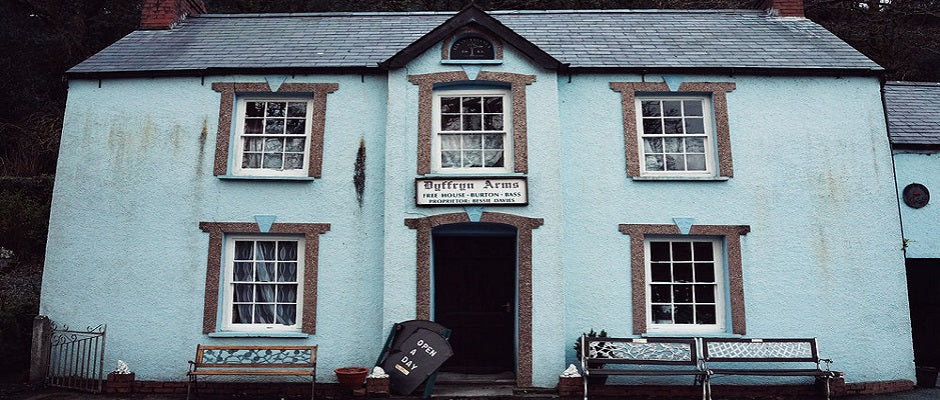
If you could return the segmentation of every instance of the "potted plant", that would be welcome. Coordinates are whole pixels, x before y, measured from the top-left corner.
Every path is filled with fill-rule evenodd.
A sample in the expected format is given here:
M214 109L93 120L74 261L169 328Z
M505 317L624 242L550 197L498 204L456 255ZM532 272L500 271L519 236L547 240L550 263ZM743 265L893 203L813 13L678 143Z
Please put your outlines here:
M341 385L354 390L360 388L364 385L366 376L369 372L368 368L351 366L349 367L343 367L335 369L334 372L336 374L338 381Z
M600 384L602 385L606 383L607 377L605 376L588 376L588 380L589 384L593 385ZM598 332L592 329L588 332L586 334L587 337L592 338L598 337L602 338L609 337L606 331L602 329ZM576 352L577 357L580 363L582 356L581 339L580 335L575 342L574 349ZM597 364L597 367L603 367L603 364Z

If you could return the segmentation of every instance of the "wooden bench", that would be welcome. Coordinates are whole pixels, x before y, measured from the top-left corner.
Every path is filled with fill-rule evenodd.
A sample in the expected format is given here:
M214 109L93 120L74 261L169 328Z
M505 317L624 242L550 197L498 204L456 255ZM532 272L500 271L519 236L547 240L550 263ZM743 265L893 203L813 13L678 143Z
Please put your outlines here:
M695 376L695 383L702 382L702 399L706 396L705 388L706 374L699 363L696 338L626 338L592 337L581 335L581 362L583 377L584 399L588 400L588 382L590 377L623 375L642 376ZM604 368L611 364L616 368Z
M826 399L830 398L830 380L836 375L828 368L832 360L819 358L816 338L766 339L720 338L702 338L703 366L707 373L705 384L708 398L711 399L710 376L715 375L780 376L807 376L825 380ZM722 363L728 367L719 367ZM825 369L821 364L825 362Z
M189 361L190 367L188 373L189 381L187 387L187 400L189 399L192 389L197 389L197 377L215 375L294 376L306 376L311 377L311 400L314 400L314 386L316 379L316 360L317 346L219 346L197 345L195 360Z

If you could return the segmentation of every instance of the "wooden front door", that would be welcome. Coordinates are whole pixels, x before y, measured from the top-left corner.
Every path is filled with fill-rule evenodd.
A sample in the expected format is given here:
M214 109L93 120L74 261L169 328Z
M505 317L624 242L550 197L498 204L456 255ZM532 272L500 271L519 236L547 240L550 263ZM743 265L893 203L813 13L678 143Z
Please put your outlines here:
M514 341L516 268L516 229L499 226L486 228L486 224L471 224L472 230L458 229L443 229L433 233L434 306L435 321L453 331L449 340L455 355L442 366L443 371L469 373L497 373L515 370L515 345Z

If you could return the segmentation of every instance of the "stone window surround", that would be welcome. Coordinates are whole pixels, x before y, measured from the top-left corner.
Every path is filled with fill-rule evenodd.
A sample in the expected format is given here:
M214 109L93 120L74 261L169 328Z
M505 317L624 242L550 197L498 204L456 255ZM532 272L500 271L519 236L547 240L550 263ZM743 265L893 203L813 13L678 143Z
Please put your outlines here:
M254 94L289 93L308 95L313 96L312 125L310 135L308 167L308 178L321 178L327 95L338 90L338 83L283 83L276 91L271 89L268 82L214 82L211 87L215 91L221 93L220 111L219 116L215 155L214 176L229 176L228 170L230 143L232 139L232 125L235 120L233 114L236 94Z
M711 98L715 124L714 130L717 149L718 176L729 178L733 177L733 168L730 139L726 93L734 90L737 86L732 82L681 82L678 92L690 92L709 93ZM631 177L641 177L640 166L640 158L638 142L638 131L635 101L638 93L669 93L670 89L666 82L610 82L610 89L621 93L622 113L623 120L627 175ZM680 176L673 179L682 179Z
M469 36L478 36L484 38L493 44L494 52L494 60L503 60L503 43L494 35L483 29L472 27L468 27L449 36L441 43L441 60L449 60L451 47L454 41ZM462 61L468 61L472 64L472 60L459 60Z
M647 334L647 324L645 243L648 235L685 237L690 236L707 236L723 238L727 254L726 265L729 285L728 289L731 314L730 317L732 334L746 335L745 304L744 300L740 237L750 232L750 225L692 225L688 235L683 235L675 224L619 224L620 233L630 236L633 322L633 333L638 335Z
M431 173L432 141L433 92L435 84L466 81L472 82L464 71L452 71L407 76L410 82L419 86L418 123L417 175L425 175ZM536 81L536 76L502 72L480 71L474 80L481 81L503 82L511 84L513 132L513 172L525 174L528 172L527 157L526 86Z
M532 230L544 224L543 218L531 218L501 213L483 212L478 222L495 223L513 226L517 229L517 292L518 300L516 321L518 328L516 386L529 388L532 384ZM419 218L405 219L405 225L417 231L416 250L416 319L431 319L431 241L433 228L442 225L471 222L467 213L449 213Z
M229 234L257 234L262 233L257 223L241 222L200 222L199 226L202 231L209 233L208 256L205 287L205 300L203 330L204 334L215 333L220 325L217 320L220 295L220 278L223 268L223 251L224 235ZM305 248L304 257L302 320L301 333L314 334L316 325L317 285L319 242L319 235L327 232L330 228L330 224L314 223L273 223L268 231L263 233L298 235L303 235Z

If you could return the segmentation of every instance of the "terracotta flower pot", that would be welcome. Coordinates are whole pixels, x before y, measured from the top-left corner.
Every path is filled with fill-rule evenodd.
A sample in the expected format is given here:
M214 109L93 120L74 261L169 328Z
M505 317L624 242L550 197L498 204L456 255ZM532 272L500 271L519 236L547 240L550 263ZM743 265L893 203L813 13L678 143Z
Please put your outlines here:
M368 375L369 369L362 367L342 367L334 370L338 380L341 385L351 389L356 389L360 388L364 385L366 376Z

